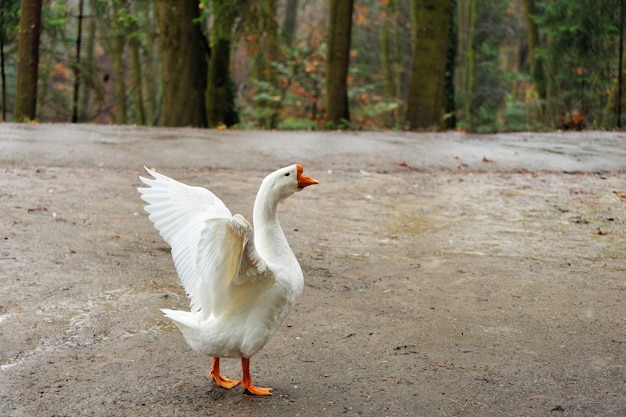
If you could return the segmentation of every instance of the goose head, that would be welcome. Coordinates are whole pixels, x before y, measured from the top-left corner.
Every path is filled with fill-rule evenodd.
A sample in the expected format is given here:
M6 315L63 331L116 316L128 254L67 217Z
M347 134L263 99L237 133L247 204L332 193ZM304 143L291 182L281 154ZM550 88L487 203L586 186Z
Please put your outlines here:
M287 198L296 192L310 185L318 184L318 181L304 174L302 165L298 164L293 164L293 165L279 169L268 175L263 181L262 188L268 187L270 192L275 196L277 201L281 201Z

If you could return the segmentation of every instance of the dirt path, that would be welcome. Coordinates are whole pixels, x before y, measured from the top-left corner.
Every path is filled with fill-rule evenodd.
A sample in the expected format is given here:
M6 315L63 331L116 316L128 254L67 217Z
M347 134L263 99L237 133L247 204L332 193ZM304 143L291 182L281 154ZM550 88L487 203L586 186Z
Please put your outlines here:
M625 136L607 133L491 135L375 133L367 134L249 132L85 126L0 124L0 374L0 416L233 416L248 415L271 416L626 416L626 165ZM211 188L232 210L250 218L251 207L260 179L272 169L295 162L303 163L305 171L322 182L288 199L280 208L281 222L305 273L305 290L296 309L251 364L256 383L275 388L273 398L256 398L217 388L207 377L211 359L191 352L175 327L162 317L159 308L186 308L187 300L179 285L168 250L144 214L136 188L143 163L187 183ZM239 377L239 364L232 360L223 362L223 374Z

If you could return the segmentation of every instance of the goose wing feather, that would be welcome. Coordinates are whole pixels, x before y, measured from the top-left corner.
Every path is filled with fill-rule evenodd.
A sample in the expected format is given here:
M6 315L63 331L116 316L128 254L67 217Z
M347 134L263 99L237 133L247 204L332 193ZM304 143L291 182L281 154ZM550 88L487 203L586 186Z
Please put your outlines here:
M190 298L190 311L202 311L202 315L205 319L212 314L220 315L229 308L233 294L231 287L250 281L250 277L263 274L266 268L265 263L255 250L252 226L239 214L233 215L219 198L205 188L189 186L146 168L147 172L155 179L140 178L149 188L138 188L142 199L149 204L144 208L149 214L149 218L165 241L171 246L174 263L182 284Z

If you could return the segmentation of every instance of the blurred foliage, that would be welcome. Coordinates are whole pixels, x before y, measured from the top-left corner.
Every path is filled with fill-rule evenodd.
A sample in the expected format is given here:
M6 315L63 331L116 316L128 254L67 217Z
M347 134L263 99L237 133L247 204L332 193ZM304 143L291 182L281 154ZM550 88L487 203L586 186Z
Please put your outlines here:
M580 111L596 128L611 127L603 122L603 110L607 103L612 84L616 80L619 57L620 7L625 7L622 1L610 0L597 1L591 0L549 0L537 2L538 14L534 18L544 34L546 40L538 52L548 64L547 72L553 93L546 105L550 107L553 117L548 123L557 123L567 112Z
M0 0L1 4L0 11L0 61L2 65L0 69L1 76L0 78L1 88L0 100L1 116L0 120L5 120L10 109L14 108L17 71L16 66L17 54L17 35L19 31L19 14L20 0Z
M625 119L626 102L616 108L619 56L624 0L536 0L536 13L531 17L538 26L540 44L536 52L544 64L548 94L542 98L529 70L524 9L521 0L476 0L477 14L473 50L475 62L472 92L461 82L470 70L465 63L467 23L460 14L456 17L458 33L449 49L455 68L449 67L450 95L454 100L446 116L461 129L466 128L469 109L474 131L482 132L555 129L563 125L563 119L576 113L584 117L587 126L600 129L615 127L616 121ZM287 42L278 21L286 12L286 0L279 0L275 17L279 33L277 50L267 55L264 33L259 32L264 2L238 2L241 12L233 31L231 75L236 107L240 116L239 128L259 128L272 119L278 129L327 129L325 118L325 71L327 0L298 1L297 6L297 31ZM111 123L114 106L111 63L103 45L116 35L109 29L113 17L128 39L137 37L144 71L142 89L144 100L154 108L147 124L157 122L161 87L154 2L146 0L137 1L113 14L112 5L127 4L125 0L85 0L85 18L83 24L83 57L78 72L74 47L78 30L77 2L44 0L40 60L39 121L68 121L75 73L80 73L84 83L81 87L90 94L83 111L86 122ZM361 0L354 7L348 90L352 129L402 129L411 56L410 0ZM14 98L19 10L19 0L2 0L0 27L4 53L6 103L1 103L10 121ZM214 1L204 0L199 3L203 28L208 37L216 13ZM262 54L271 57L264 73L260 76L254 69ZM129 65L125 63L127 91L133 88ZM455 0L460 11L471 0ZM135 98L129 93L123 99L130 104ZM127 46L123 58L128 62L130 53ZM93 32L85 29L92 23L96 23ZM128 105L129 120L134 107ZM388 61L383 63L382 50Z

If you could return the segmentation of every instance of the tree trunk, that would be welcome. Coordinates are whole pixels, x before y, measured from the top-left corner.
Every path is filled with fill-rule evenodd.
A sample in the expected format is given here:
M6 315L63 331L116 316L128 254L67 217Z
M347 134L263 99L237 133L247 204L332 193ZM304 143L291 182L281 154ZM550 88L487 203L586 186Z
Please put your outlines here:
M412 0L411 14L413 41L413 47L412 66L409 85L409 93L407 101L406 124L409 129L424 129L441 126L445 110L446 99L444 86L445 82L446 56L449 42L449 29L451 18L451 0Z
M624 68L626 68L626 51L622 51L621 61L618 66L618 73L611 88L605 109L605 113L604 117L605 121L605 127L611 128L616 127L621 130L622 124L622 116L624 108L623 100L626 95L626 87L623 82L620 82L624 75ZM623 72L620 77L619 71Z
M113 82L113 89L114 93L113 102L113 123L118 124L127 124L126 99L125 72L123 56L124 52L124 38L120 35L116 35L112 42L111 56L112 66L112 73L111 77Z
M624 70L626 67L626 52L624 46L624 21L625 17L624 4L620 1L619 19L618 52L619 59L616 77L613 82L605 108L604 112L602 125L606 128L614 128L621 129L623 125L622 115L624 111L624 97L626 97L626 87L624 84Z
M545 61L545 98L545 102L543 107L544 111L544 123L548 126L555 126L561 120L562 116L559 106L561 102L560 97L559 86L556 81L558 71L560 70L558 58L557 56L551 55ZM548 49L553 49L552 45L554 41L552 37L548 35L545 42Z
M393 71L392 60L392 41L395 37L392 38L391 19L395 19L395 0L388 0L385 5L385 16L382 23L380 35L381 45L381 59L384 81L384 90L385 98L388 102L394 100L394 95L396 90ZM391 113L384 116L385 127L390 128L396 125L395 115Z
M238 117L234 104L234 95L232 83L230 77L230 63L232 32L233 26L238 14L238 4L228 0L216 1L214 21L211 33L210 61L207 91L206 95L208 127L217 127L221 125L231 126L239 122Z
M542 102L545 101L547 92L545 69L543 59L539 56L536 53L540 46L539 28L532 18L536 13L535 0L523 0L527 36L528 52L528 61L530 65L530 71L539 97Z
M261 47L255 57L254 77L257 81L261 81L263 88L257 88L255 95L255 106L257 109L256 113L262 116L258 118L259 127L273 129L277 127L278 119L278 110L280 106L280 92L275 68L273 64L279 61L278 34L278 27L276 19L278 2L275 0L262 0L260 4L259 28Z
M79 112L79 97L81 82L81 55L82 33L82 29L84 4L84 0L79 0L79 4L77 37L75 45L76 57L76 62L74 72L74 86L72 106L72 116L71 123L77 123L79 118L78 116Z
M298 7L298 0L286 0L285 10L285 14L283 22L283 33L285 40L287 46L291 46L292 42L295 37L297 27Z
M78 113L78 122L86 122L90 116L90 111L91 93L98 81L93 69L95 68L94 55L96 31L96 23L92 18L88 24L88 31L85 51L85 55L80 68L81 76L81 86L79 94Z
M352 20L353 0L329 0L329 9L327 58L326 91L327 96L326 105L326 115L328 127L339 128L349 123L350 117L347 90L347 79L350 56L351 30Z
M113 112L113 123L118 124L127 124L126 87L126 74L124 62L124 53L127 33L121 26L118 20L121 9L127 5L115 0L113 3L113 17L111 27L113 34L113 38L110 44L110 50L112 69L112 73L111 77L113 82L114 97Z
M467 96L465 106L466 130L470 132L474 131L474 127L472 111L473 92L475 81L475 51L474 46L477 15L477 0L470 0L469 21L469 29L467 51L467 91L466 89Z
M157 37L152 35L156 34L156 30L153 31L149 31L145 41L147 68L150 68L150 76L145 77L144 82L146 93L144 99L146 122L149 125L159 125L161 105L160 107L162 91L160 47L159 42ZM150 12L146 12L145 20L151 23L155 23L153 27L157 27L156 22Z
M457 13L457 0L451 0L451 10L447 52L446 55L446 62L444 82L445 107L444 124L445 129L452 129L456 128L456 108L455 93L456 89L454 83L456 68L456 63L458 39L457 32L458 26L456 17Z
M455 84L457 88L457 92L463 92L467 91L467 50L469 29L470 17L471 0L458 0L457 9L457 19L458 29L457 33L458 37L457 42L457 63L455 75Z
M137 34L133 34L129 40L130 52L130 63L132 84L132 88L134 123L140 125L144 125L146 122L143 102L142 67L140 57L140 42Z
M397 29L395 30L393 48L394 62L392 66L393 73L396 79L394 96L398 101L399 105L398 109L394 112L395 118L395 126L398 126L402 121L402 117L404 116L406 107L405 96L408 86L408 75L403 62L404 58L410 55L411 46L410 42L406 42L406 37L403 36L403 32L399 30L400 20L402 13L402 3L395 1L395 8L394 12Z
M617 103L615 112L616 118L616 123L617 127L621 129L622 125L621 117L622 111L623 87L623 73L624 67L623 63L624 45L624 29L625 19L624 2L620 0L620 14L619 21L620 19L619 30L619 52L618 56L619 62L618 68L617 87Z
M41 27L41 20L42 0L21 0L21 12L19 34L18 57L17 85L15 110L14 117L15 121L20 122L35 120L36 116L37 95L39 52L39 42Z
M2 117L0 121L6 121L7 108L6 97L6 83L5 60L5 40L6 28L8 21L7 14L8 16L8 8L4 0L0 0L0 81L2 84L1 98L2 100Z
M161 124L165 126L183 126L206 127L207 123L207 116L205 102L205 92L207 80L206 42L199 26L196 22L200 15L197 0L157 0L157 12L160 33L163 88L163 98Z

